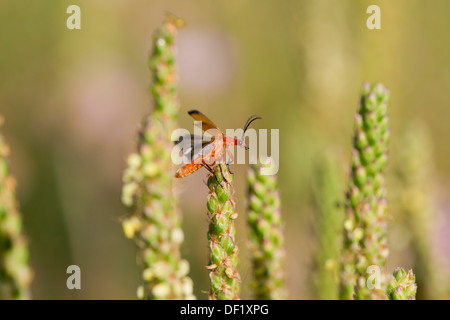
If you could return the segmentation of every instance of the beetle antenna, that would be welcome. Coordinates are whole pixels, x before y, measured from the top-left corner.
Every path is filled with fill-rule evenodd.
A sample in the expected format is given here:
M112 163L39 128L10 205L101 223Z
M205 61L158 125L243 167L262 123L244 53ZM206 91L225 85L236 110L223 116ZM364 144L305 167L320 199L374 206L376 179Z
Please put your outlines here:
M257 115L254 115L250 116L246 123L245 123L243 131L242 140L244 139L245 132L246 132L252 122L258 119L263 119L259 116Z

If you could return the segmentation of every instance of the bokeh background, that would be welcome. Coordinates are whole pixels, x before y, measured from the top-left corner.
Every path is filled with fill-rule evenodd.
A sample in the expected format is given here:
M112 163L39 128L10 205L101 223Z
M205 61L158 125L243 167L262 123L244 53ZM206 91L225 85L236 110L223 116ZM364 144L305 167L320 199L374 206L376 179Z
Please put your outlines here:
M254 123L256 128L280 129L280 165L279 176L287 245L287 276L292 299L313 299L311 284L315 239L311 224L311 174L318 153L329 148L336 150L342 165L343 181L349 160L352 127L362 81L381 82L391 89L391 120L392 132L391 157L393 163L403 147L396 138L411 121L420 121L431 137L434 152L427 162L431 180L430 251L438 262L440 282L447 283L450 264L450 138L448 93L450 86L450 2L445 0L427 2L416 0L377 1L324 0L246 1L166 1L122 0L22 1L0 0L0 112L7 120L2 130L12 150L11 165L18 182L18 193L31 252L31 263L35 273L31 294L37 299L135 299L140 279L135 244L123 236L119 220L127 211L120 203L121 179L127 154L134 150L137 125L151 106L149 91L151 78L147 66L152 33L162 22L167 10L181 17L188 23L178 36L178 59L180 71L180 127L193 128L186 111L195 107L205 113L223 129L241 127L250 114L260 114L265 119ZM205 176L202 172L179 182L180 203L184 216L185 241L181 252L190 262L197 298L206 300L209 281L205 266L207 262ZM240 248L240 271L243 282L242 298L250 298L251 267L247 259L245 214L238 219L238 244ZM388 267L390 273L396 266L411 267L413 263L398 232L390 232L391 252ZM245 166L234 165L239 213L245 213ZM66 286L66 267L72 263L81 267L82 290L68 290ZM66 7L75 3L81 7L81 30L68 30ZM381 7L381 30L368 30L366 9L372 3ZM400 222L391 210L389 223L393 231Z

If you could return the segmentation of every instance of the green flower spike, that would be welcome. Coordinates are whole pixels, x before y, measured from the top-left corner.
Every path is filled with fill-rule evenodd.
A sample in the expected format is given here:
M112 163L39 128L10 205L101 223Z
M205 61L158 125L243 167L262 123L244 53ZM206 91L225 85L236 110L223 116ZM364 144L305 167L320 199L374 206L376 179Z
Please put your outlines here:
M253 285L254 287L255 298L259 300L268 300L270 299L279 300L287 298L287 292L285 280L284 263L285 259L284 236L280 205L280 196L275 175L261 175L262 164L254 164L249 167L247 175L249 207L248 208L248 222L250 230L250 250L255 281Z
M416 296L417 289L417 285L415 282L415 276L411 270L407 271L402 268L398 268L394 271L392 280L388 286L388 296L390 300L415 300Z
M29 253L27 241L23 234L22 225L22 219L15 193L16 185L16 180L10 173L10 169L7 160L9 153L9 147L5 142L3 136L0 135L0 300L11 299L30 299L30 293L29 287L33 277L33 273L29 265ZM4 119L0 117L0 127Z
M175 54L174 41L179 20L169 17L156 32L153 41L154 50L150 58L150 69L154 76L152 94L155 102L153 111L144 119L142 127L139 133L137 152L132 154L128 157L128 166L124 173L123 178L122 203L128 207L132 208L133 214L122 221L124 234L129 238L134 238L140 249L140 256L144 269L142 276L144 284L138 288L138 297L142 299L195 299L193 292L193 282L187 275L189 271L189 263L185 260L181 259L180 246L184 239L184 235L181 226L181 215L177 207L177 198L173 191L174 177L174 166L171 160L171 152L173 144L170 138L173 130L175 129L179 106L177 91L177 71L175 63Z
M367 271L369 266L377 266L382 270L385 265L388 252L386 234L386 224L387 208L384 172L388 155L389 130L387 113L389 98L389 91L381 83L372 87L366 82L362 88L361 104L356 119L351 168L348 187L346 195L346 217L344 223L344 241L342 257L341 284L341 299L381 299L385 297L385 274L381 272L380 278L381 289L369 289L367 285L367 277L371 275Z
M238 261L238 248L235 242L235 228L234 221L238 215L235 211L235 203L233 199L234 188L233 187L233 176L229 171L225 164L219 164L214 167L214 174L209 174L207 183L209 190L207 205L209 216L209 226L207 236L209 241L210 259L209 265L206 267L210 272L210 292L209 299L214 300L235 300L239 299L240 285L240 277L237 269Z

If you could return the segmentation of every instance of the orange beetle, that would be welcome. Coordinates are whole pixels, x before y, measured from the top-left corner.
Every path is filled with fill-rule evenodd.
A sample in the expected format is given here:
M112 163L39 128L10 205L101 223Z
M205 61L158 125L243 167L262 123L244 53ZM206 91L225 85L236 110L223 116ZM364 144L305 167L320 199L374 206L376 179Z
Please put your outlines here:
M212 141L204 142L202 140L202 148L199 155L198 155L189 163L178 169L174 176L177 178L183 178L193 173L202 167L204 167L214 174L213 166L222 162L225 152L229 155L231 160L233 157L229 147L235 145L248 149L244 142L244 135L250 124L254 121L262 118L254 115L247 120L243 130L243 135L241 140L225 136L221 131L210 119L200 112L196 110L192 110L187 113L197 121L201 121L201 125L203 132L209 130L214 132ZM195 144L195 140L198 140L202 138L191 135L191 146L190 150L193 150L193 145Z

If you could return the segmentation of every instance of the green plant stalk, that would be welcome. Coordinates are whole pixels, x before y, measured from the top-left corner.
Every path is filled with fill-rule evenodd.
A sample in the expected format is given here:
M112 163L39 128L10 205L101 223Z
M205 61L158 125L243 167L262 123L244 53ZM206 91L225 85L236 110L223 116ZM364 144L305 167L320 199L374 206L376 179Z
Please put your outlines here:
M219 164L214 167L214 174L209 174L207 184L209 189L209 193L207 203L207 207L209 214L209 226L207 236L209 242L210 258L209 264L206 268L210 270L210 289L209 300L235 300L239 299L240 287L240 277L237 269L238 261L238 248L235 241L235 235L236 231L234 221L237 217L235 210L235 203L233 199L234 190L233 185L233 176L229 171L225 164Z
M181 226L181 215L177 207L177 198L173 191L174 177L174 168L171 158L172 143L171 138L172 131L176 128L176 123L179 107L177 91L177 70L175 62L174 41L177 31L176 22L172 19L168 18L154 34L153 44L154 48L149 63L153 76L152 94L154 99L154 109L144 120L138 139L138 151L128 156L128 166L123 175L122 203L132 209L132 215L123 220L122 226L126 236L135 240L140 249L140 257L144 268L142 276L145 283L138 288L138 297L142 299L194 299L192 281L187 275L189 271L189 263L181 258L180 246L184 239L184 235Z
M342 225L344 217L343 206L342 181L336 159L333 153L329 152L325 152L317 162L313 177L313 203L315 208L314 213L314 227L318 245L315 256L315 272L313 281L315 296L317 299L328 300L335 300L339 298L339 259L341 251L342 237Z
M0 300L13 299L30 299L30 292L29 287L33 278L33 274L29 264L29 253L27 241L23 234L22 219L16 197L16 180L11 174L7 159L9 155L9 146L6 144L2 135L0 135ZM0 118L0 126L4 119Z
M250 244L249 248L253 267L254 281L253 285L255 298L258 300L281 300L287 298L287 293L284 268L285 257L284 236L283 223L282 225L280 202L280 194L278 189L277 180L275 175L261 175L262 164L254 164L249 167L247 174L248 192L248 223L250 231Z
M341 279L341 299L381 299L385 297L385 273L381 272L381 289L369 289L367 285L367 267L374 265L383 270L389 252L387 247L386 228L387 204L384 171L387 162L389 135L390 131L387 113L389 98L389 91L381 83L371 87L368 83L364 83L362 90L360 107L355 119L356 121L353 145L352 161L348 186L346 194L346 217L344 221L344 226Z
M407 271L402 268L397 268L393 274L393 278L388 286L388 298L391 300L416 300L417 285L415 282L415 276L411 270Z
M433 217L430 189L432 185L432 172L430 164L432 161L431 140L423 123L417 122L412 122L408 127L400 138L400 145L403 147L398 149L398 160L395 164L394 171L396 186L397 186L394 198L398 206L394 212L398 212L403 223L410 235L410 242L409 244L413 254L414 263L413 267L418 281L421 284L417 299L431 299L436 298L439 288L439 284L436 278L436 264L431 253L431 246L428 237L430 233L430 223Z

